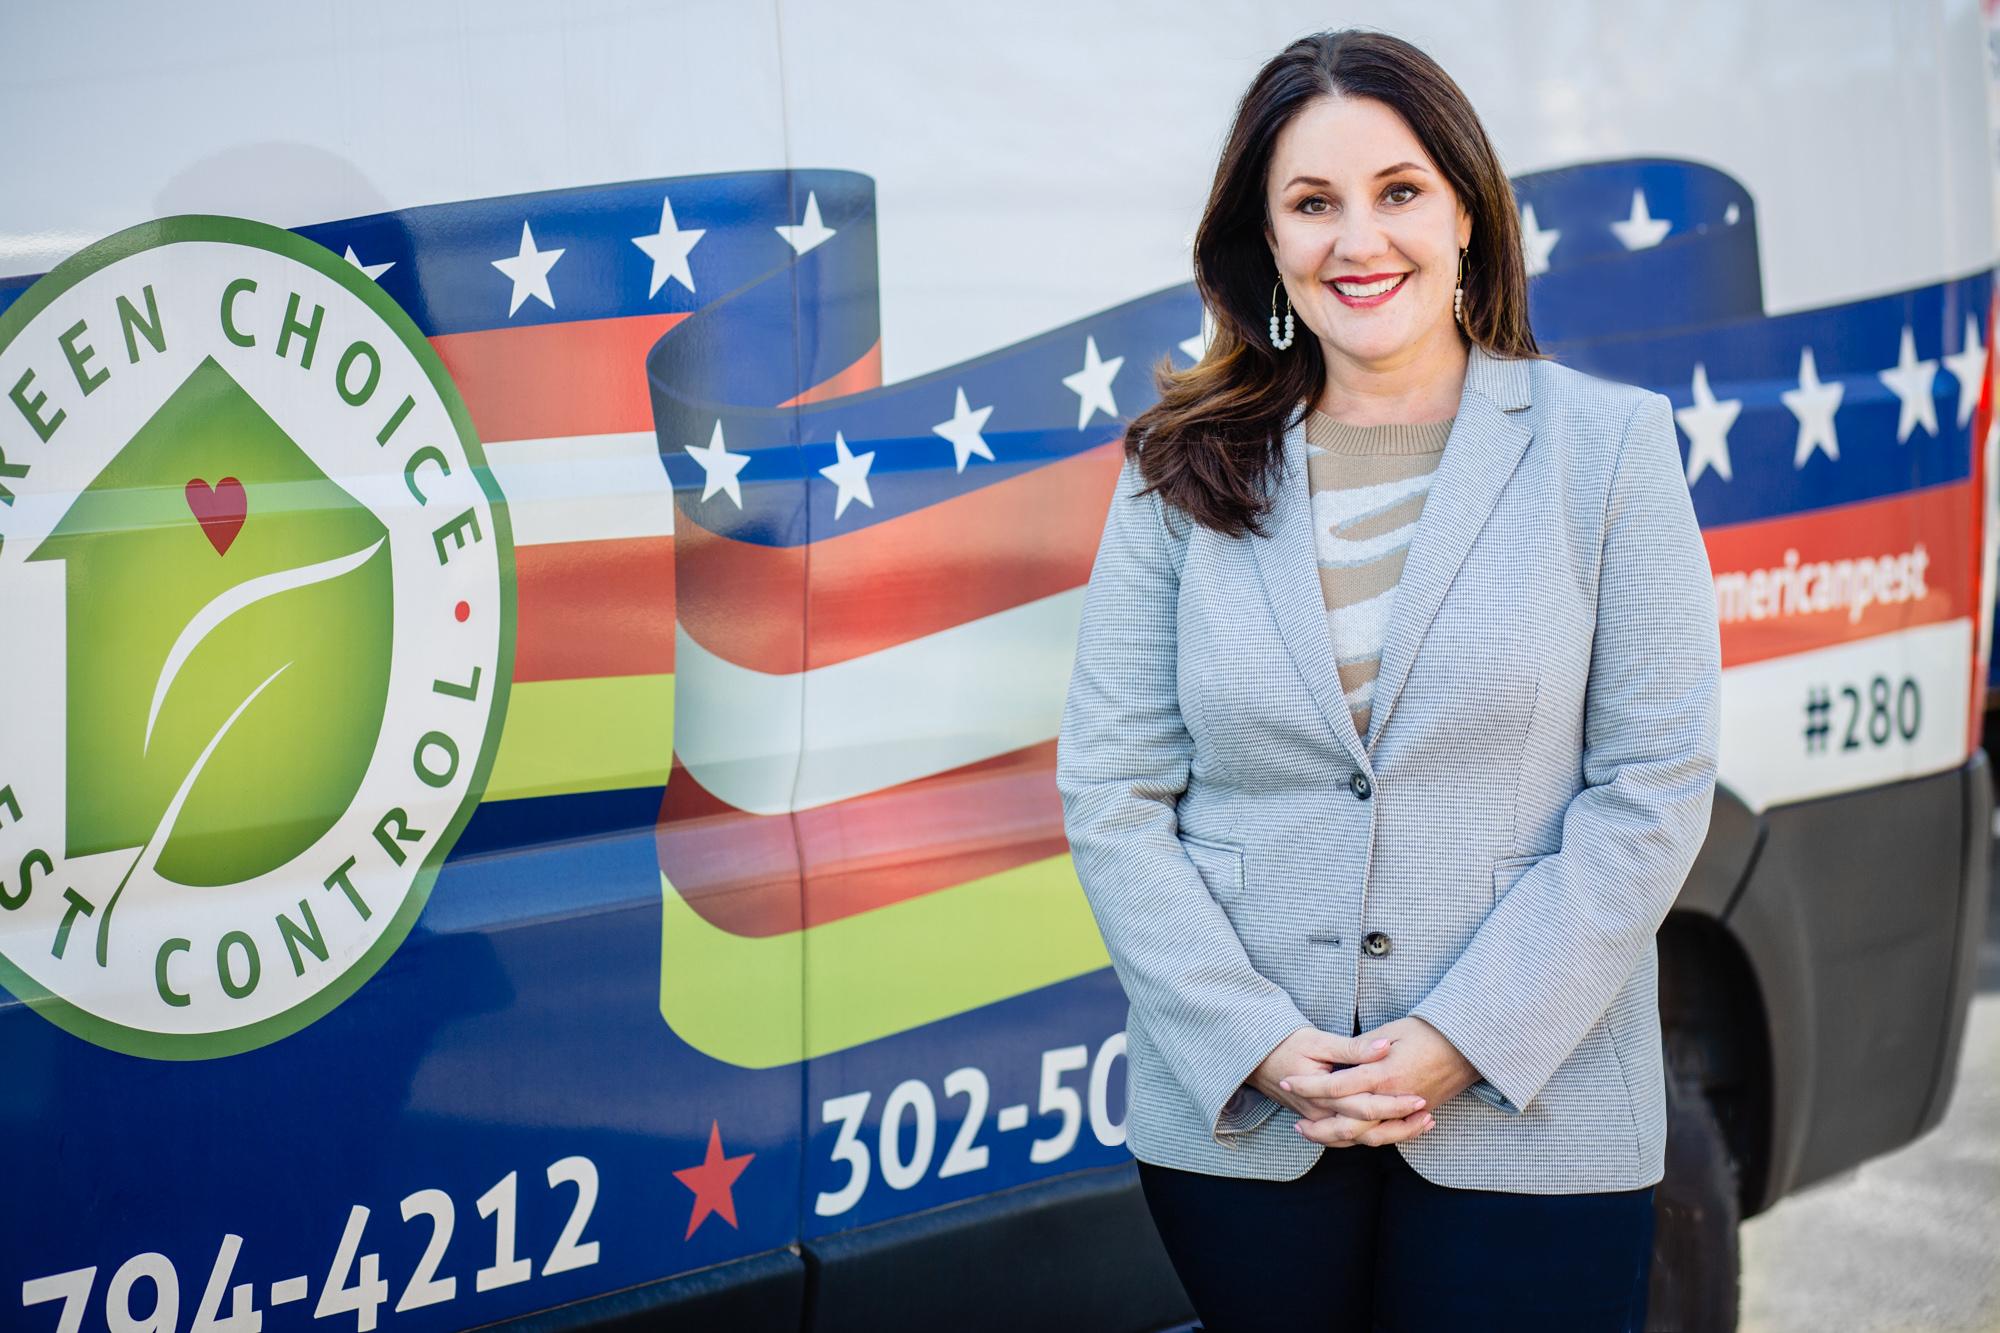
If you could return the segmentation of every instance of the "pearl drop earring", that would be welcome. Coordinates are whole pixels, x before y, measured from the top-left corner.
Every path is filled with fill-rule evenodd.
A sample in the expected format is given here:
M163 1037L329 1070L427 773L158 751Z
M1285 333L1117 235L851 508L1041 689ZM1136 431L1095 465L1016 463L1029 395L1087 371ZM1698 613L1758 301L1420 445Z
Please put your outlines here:
M1280 337L1277 304L1278 291L1282 286L1282 278L1274 286L1272 297L1272 311L1269 321L1269 334L1271 343L1275 350L1287 350L1294 342L1294 318L1288 294L1285 303L1286 307L1283 322L1283 337Z

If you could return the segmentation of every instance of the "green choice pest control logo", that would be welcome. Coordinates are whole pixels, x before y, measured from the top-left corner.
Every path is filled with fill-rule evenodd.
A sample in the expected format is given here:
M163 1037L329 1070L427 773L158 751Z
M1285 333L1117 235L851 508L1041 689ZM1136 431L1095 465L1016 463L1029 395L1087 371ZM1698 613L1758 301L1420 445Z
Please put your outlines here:
M493 760L511 672L514 574L505 511L455 388L413 322L364 275L314 243L262 223L179 216L115 234L57 267L0 317L0 896L0 980L62 1027L98 1044L153 1058L197 1058L248 1050L306 1026L363 983L406 936L445 854L477 803Z

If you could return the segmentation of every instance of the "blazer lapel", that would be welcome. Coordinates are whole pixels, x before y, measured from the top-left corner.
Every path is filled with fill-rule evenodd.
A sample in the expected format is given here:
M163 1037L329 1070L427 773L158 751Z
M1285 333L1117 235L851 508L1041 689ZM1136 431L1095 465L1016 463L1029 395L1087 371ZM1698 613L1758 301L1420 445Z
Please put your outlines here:
M1364 770L1368 764L1340 682L1318 572L1317 553L1306 471L1305 406L1301 405L1292 416L1283 436L1284 465L1268 515L1266 537L1250 539L1260 578L1283 640L1327 727Z
M1306 474L1305 405L1297 407L1283 434L1283 473L1276 478L1265 538L1250 538L1261 582L1282 638L1329 731L1363 771L1373 773L1367 755L1396 698L1418 646L1444 594L1526 446L1530 433L1525 423L1509 415L1529 405L1527 362L1494 358L1472 344L1460 404L1392 601L1381 665L1372 698L1370 733L1366 743L1358 734L1339 679L1318 573L1318 556Z
M1397 700L1422 641L1447 590L1528 445L1532 432L1519 412L1531 404L1528 360L1495 358L1475 344L1470 347L1467 371L1458 411L1416 527L1391 604L1381 662L1372 697L1368 746L1372 748Z

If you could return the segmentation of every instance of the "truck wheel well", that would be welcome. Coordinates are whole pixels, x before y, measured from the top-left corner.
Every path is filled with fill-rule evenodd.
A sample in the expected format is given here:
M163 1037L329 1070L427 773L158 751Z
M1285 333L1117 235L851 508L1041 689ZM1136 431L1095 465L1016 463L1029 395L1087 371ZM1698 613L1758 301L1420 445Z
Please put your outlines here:
M1771 1065L1766 1014L1746 958L1724 929L1709 918L1678 912L1667 919L1658 932L1660 1012L1669 1078L1676 1069L1688 1073L1713 1105L1737 1168L1743 1217L1753 1216L1763 1195L1770 1154Z

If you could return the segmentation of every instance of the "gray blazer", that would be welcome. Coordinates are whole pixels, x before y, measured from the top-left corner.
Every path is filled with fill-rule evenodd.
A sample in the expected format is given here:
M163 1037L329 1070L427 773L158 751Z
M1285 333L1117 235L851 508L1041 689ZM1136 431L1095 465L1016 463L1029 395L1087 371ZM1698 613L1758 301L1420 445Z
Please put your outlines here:
M1284 433L1285 466L1265 537L1224 538L1146 495L1134 460L1124 462L1091 574L1058 738L1057 781L1076 870L1128 1000L1128 1149L1142 1161L1223 1176L1296 1179L1326 1150L1293 1130L1296 1114L1242 1084L1287 1034L1308 1025L1344 1035L1414 1013L1438 1027L1484 1076L1472 1092L1435 1107L1435 1128L1396 1147L1425 1178L1448 1186L1549 1193L1635 1189L1662 1179L1666 1127L1655 935L1706 836L1717 768L1720 660L1710 567L1688 493L1668 398L1546 361L1498 359L1473 346L1458 412L1394 594L1366 742L1357 734L1337 674L1317 572L1300 404Z

